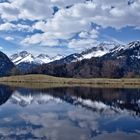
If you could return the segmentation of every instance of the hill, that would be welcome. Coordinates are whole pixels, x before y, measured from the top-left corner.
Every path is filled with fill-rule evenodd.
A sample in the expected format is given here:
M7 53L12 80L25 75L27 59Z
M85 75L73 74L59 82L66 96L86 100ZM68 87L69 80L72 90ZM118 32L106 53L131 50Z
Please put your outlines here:
M10 60L4 53L0 52L0 77L3 76L9 75L11 71L15 66L14 65Z

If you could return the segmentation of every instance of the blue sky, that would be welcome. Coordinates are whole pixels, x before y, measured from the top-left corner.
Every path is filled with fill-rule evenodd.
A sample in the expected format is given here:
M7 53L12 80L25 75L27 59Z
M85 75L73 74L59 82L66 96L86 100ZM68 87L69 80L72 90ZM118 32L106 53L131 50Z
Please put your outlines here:
M58 54L62 54L67 55L76 52L80 52L88 48L95 46L101 42L106 41L114 41L119 43L126 44L131 41L140 39L140 0L116 0L118 1L111 0L72 0L37 0L0 0L0 51L2 51L9 55L24 50L26 50L34 54L45 53L51 56Z

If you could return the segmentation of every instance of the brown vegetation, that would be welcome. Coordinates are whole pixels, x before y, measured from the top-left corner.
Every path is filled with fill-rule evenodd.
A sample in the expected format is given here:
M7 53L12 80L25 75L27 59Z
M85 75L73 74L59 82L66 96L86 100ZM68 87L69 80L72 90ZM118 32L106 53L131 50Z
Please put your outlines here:
M27 86L44 88L47 87L55 87L72 86L84 86L101 87L106 87L123 88L123 87L130 88L140 88L140 79L135 79L129 78L125 79L116 79L98 78L85 79L79 78L80 79L74 78L62 78L50 76L44 75L25 75L21 76L13 76L0 78L0 83L5 84L7 84L17 86Z

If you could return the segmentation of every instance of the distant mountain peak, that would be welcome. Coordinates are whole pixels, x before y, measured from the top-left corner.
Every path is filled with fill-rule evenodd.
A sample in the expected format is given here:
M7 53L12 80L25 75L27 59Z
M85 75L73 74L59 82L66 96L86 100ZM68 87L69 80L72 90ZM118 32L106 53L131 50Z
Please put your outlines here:
M18 54L22 57L24 57L30 54L26 51L23 51Z
M32 63L34 60L34 56L30 53L29 53L26 51L21 51L23 52L16 53L10 56L11 61L16 65L21 64L19 63L25 62Z
M54 61L53 63L61 64L64 63L68 63L80 61L84 59L91 59L93 57L100 57L110 52L113 48L117 48L123 45L120 44L115 42L103 42L99 44L95 46L94 46L91 48L85 50L80 53L74 53L67 56L63 58L58 60L59 61Z
M62 59L64 56L60 54L57 55L53 57L48 56L50 55L44 54L43 53L36 56L35 56L30 53L26 51L22 51L18 53L16 53L10 56L11 61L16 65L20 65L19 64L21 65L21 63L24 63L25 66L25 63L29 64L33 64L37 65L49 63L56 60Z
M53 58L52 56L53 61L58 60L59 60L65 57L64 55L59 54L55 55Z
M123 46L122 45L116 42L104 42L100 43L98 45L94 46L93 47L82 52L81 54L83 57L83 59L89 59L93 57L100 57L110 52L112 50L110 49L121 47L119 46Z
M121 50L131 49L136 47L140 47L140 41L133 41L131 42L126 45L121 45L116 47L111 50L111 52L117 52Z
M41 58L47 57L50 58L48 55L44 54L40 54L36 57Z

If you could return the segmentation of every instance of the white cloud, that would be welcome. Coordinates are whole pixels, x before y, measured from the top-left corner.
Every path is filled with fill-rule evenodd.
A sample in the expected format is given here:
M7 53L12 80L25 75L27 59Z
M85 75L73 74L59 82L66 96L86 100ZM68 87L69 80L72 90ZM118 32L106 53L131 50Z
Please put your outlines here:
M2 3L0 3L0 14L2 19L10 21L13 20L11 21L16 20L18 19L19 9L13 4L6 2Z
M31 0L11 0L9 4L8 2L2 3L0 4L0 8L1 18L6 20L11 21L21 19L38 20L46 18L51 17L53 13L53 9L51 8L50 1L48 0L42 0L40 3L40 0L35 0L37 1Z
M138 26L140 23L140 18L139 20L140 15L139 10L140 12L140 0L136 0L130 5L128 5L128 0L120 0L116 1L108 0L104 1L94 0L87 2L84 1L86 0L69 0L71 1L63 0L42 0L40 3L40 0L35 0L37 1L31 0L10 0L10 3L6 2L4 3L0 3L0 10L1 18L7 20L29 19L30 20L43 20L48 21L49 18L49 23L47 21L47 26L53 27L54 30L58 29L60 23L66 24L74 27L77 22L77 24L83 21L89 22L91 21L100 25L104 27L111 26L116 28L120 28L128 25L133 26ZM60 10L53 16L53 6L58 6L56 5L60 6ZM70 8L66 9L65 6L70 6L68 5L72 5ZM54 25L49 25L52 23L57 23ZM64 29L67 29L65 25ZM64 21L67 20L68 22Z
M37 22L33 25L33 29L41 30L41 31L45 32L47 30L46 25L47 24L43 21L39 21Z
M0 31L21 31L32 32L33 31L32 27L31 27L28 25L18 24L14 24L9 22L5 22L7 23L0 24Z
M72 38L74 33L71 33L71 31L66 33L61 31L57 32L53 31L47 32L47 29L46 32L45 31L45 24L42 22L40 22L35 25L34 26L33 28L44 30L45 33L44 33L36 34L29 36L22 41L21 44L29 45L33 45L38 44L45 46L53 46L62 45L64 44L60 44L59 39L63 39L66 40L65 45L69 46L68 47L68 48L72 48L79 51L83 49L92 47L96 44L97 44L96 38L97 38L99 33L98 32L97 30L93 29L86 32L87 31L83 31L79 33L79 39L69 39ZM77 33L77 32L78 31L74 32ZM43 26L40 26L41 25Z
M43 21L35 22L37 23L33 25L33 29L35 29L43 31L44 33L31 36L26 38L23 42L26 43L24 42L31 44L31 42L35 44L35 42L40 43L40 42L44 42L44 37L46 43L44 44L47 44L47 39L48 41L49 39L48 44L53 41L54 42L56 42L57 39L67 40L72 38L76 33L81 32L81 31L86 32L86 30L89 30L91 25L89 21L85 19L81 16L77 15L77 12L74 12L73 9L69 8L70 9L62 9L57 12L54 16L54 17L50 19L49 18L47 22ZM97 31L93 30L91 31L94 33L88 33L91 38L91 34L92 34L92 38L96 38L97 36ZM38 36L36 40L35 38L36 41L33 41L36 36ZM75 7L74 9L78 7L73 6ZM89 4L87 5L91 8L89 5ZM85 45L84 43L83 45Z
M62 7L71 6L71 5L83 2L87 1L85 0L51 0L51 1L54 5Z
M82 30L87 30L90 26L90 25L89 21L87 21L81 17L75 17L72 13L71 9L63 9L61 10L60 10L55 14L53 18L49 19L48 20L46 23L41 21L40 23L40 21L36 23L33 27L33 28L41 30L44 32L50 32L62 34L71 34L79 32Z
M93 39L73 39L69 42L68 46L69 48L73 48L73 49L81 51L85 49L90 48L97 45L98 41L97 41Z
M139 19L140 15L135 13L139 13L138 11L140 10L138 6L139 1L137 1L131 5L128 5L127 0L119 0L119 2L113 2L110 0L105 1L107 2L94 0L92 2L80 3L75 4L75 5L70 8L66 9L60 9L53 17L53 18L48 19L47 22L41 21L37 22L32 28L37 29L43 31L49 39L69 39L77 33L80 32L82 33L78 35L82 38L84 38L85 37L91 39L91 38L95 39L98 35L96 30L92 30L92 36L86 31L89 30L90 24L92 22L102 26L103 28L108 27L121 28L127 26L137 26L140 24L140 20ZM69 44L70 47L79 45L83 46L87 45L91 46L88 39L87 41L84 40L72 40ZM58 0L56 0L52 2L61 2ZM134 19L137 18L137 21ZM94 40L91 42L95 42Z
M9 36L8 36L4 38L6 39L4 40L10 41L14 40L14 38Z
M79 37L83 38L87 38L88 40L88 38L95 39L98 37L99 32L97 30L93 29L87 32L86 31L79 33Z
M129 4L128 5L128 0L120 0L116 1L110 0L94 0L90 1L82 0L42 0L40 3L40 0L9 0L9 2L0 3L0 18L6 23L0 24L0 31L12 31L14 30L30 32L34 30L39 30L43 32L39 34L34 34L31 36L24 37L26 38L20 42L23 44L30 45L35 45L37 44L49 46L53 46L60 45L60 40L64 40L65 42L69 42L68 45L69 48L75 48L79 49L87 47L91 47L96 41L98 37L99 33L98 33L97 29L91 29L91 22L102 27L102 28L111 27L118 29L128 26L133 26L138 29L140 22L140 0L136 0ZM36 23L31 27L29 25L15 24L11 23L11 21L17 21L21 19L33 21ZM56 6L60 9L54 14L53 6ZM72 39L72 38L79 33L79 39ZM67 5L70 8L66 8Z
M9 2L0 3L0 9L1 18L6 20L11 21L21 19L38 20L43 20L52 17L54 12L53 7L53 6L57 6L62 7L69 6L74 4L77 3L86 1L84 0L68 0L70 1L64 0L41 0L41 3L40 0L9 0Z
M41 42L41 34L36 34L30 37L25 38L21 43L24 44L28 44L26 43L31 44L37 44Z
M98 39L98 34L99 34L97 30L93 29L92 30L85 32L87 31L83 31L79 33L79 39L71 39L73 40L69 41L68 46L69 48L73 48L73 49L81 51L85 49L90 48L97 45L98 44L97 37Z
M39 19L37 20L44 19L51 17L53 13L53 9L51 8L50 1L48 0L42 0L40 3L40 0L35 0L37 1L31 0L22 0L21 4L20 5L20 11L19 18L34 20ZM17 7L19 4L19 0L16 0Z
M24 45L33 45L40 44L40 46L55 46L60 45L58 40L56 39L54 39L48 38L46 34L45 33L43 34L35 34L30 37L25 38L22 42L21 40L21 44Z
M16 26L17 30L21 31L32 32L33 30L31 26L22 24L17 24Z
M8 31L13 29L14 27L15 29L15 25L11 23L7 23L9 22L2 24L0 26L0 31Z

